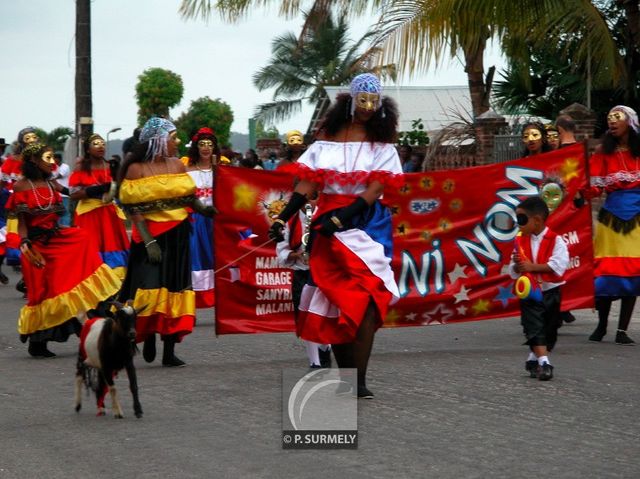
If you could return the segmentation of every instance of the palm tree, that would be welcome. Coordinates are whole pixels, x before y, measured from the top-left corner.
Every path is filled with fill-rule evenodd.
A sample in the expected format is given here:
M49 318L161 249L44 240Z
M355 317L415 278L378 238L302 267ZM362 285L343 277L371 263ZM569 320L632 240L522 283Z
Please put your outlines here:
M483 55L489 41L498 41L508 58L528 63L529 46L543 45L551 38L579 37L581 41L572 60L590 67L597 74L607 74L612 84L624 76L623 64L610 30L598 7L588 0L461 0L315 0L312 9L321 12L328 12L331 6L356 16L368 10L382 12L377 28L379 32L376 42L382 49L381 63L390 62L396 63L400 74L426 70L431 65L438 66L446 58L461 58L468 80L473 114L475 118L488 109L493 70L485 77ZM215 9L226 18L236 20L246 14L252 7L280 2L281 14L293 16L301 6L301 0L216 0ZM210 0L183 0L180 11L184 17L209 16L214 8ZM636 9L628 15L633 18Z
M364 44L372 37L373 33L368 33L354 43L349 42L347 21L342 15L337 21L329 14L319 23L305 21L306 27L300 36L290 33L277 37L272 44L272 57L267 65L255 73L253 77L254 85L261 91L275 87L273 101L257 106L256 117L267 123L286 119L299 110L304 101L316 104L315 119L322 118L329 103L329 97L324 87L345 85L357 74L365 72L375 72L383 76L394 76L394 65L375 66L372 58L380 52L375 48L362 49Z
M66 140L74 134L74 130L68 127L64 127L60 126L55 128L49 132L47 132L41 129L35 129L41 142L54 149L54 151L60 151L64 150Z

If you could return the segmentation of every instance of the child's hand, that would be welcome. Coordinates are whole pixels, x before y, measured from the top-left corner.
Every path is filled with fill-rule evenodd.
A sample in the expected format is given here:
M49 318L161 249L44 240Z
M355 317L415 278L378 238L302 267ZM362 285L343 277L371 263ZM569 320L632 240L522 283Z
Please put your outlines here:
M527 260L520 260L516 265L516 271L519 273L526 273L533 272L534 267L534 263L531 262Z

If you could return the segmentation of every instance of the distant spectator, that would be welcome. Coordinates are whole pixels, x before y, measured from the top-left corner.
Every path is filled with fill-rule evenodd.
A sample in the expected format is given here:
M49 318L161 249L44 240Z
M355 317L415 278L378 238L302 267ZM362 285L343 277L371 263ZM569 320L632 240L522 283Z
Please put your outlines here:
M1 165L4 158L5 151L8 146L11 146L5 142L5 138L0 138L0 165Z
M133 147L139 143L139 137L141 129L139 127L134 129L132 137L125 139L122 146L123 156L127 157L126 156L133 148Z
M547 143L551 150L557 150L560 146L560 140L559 133L555 125L549 124L545 126L547 139Z
M411 158L411 155L413 151L412 147L409 145L403 145L405 144L398 146L398 155L400 159L404 171L405 164L409 162Z
M278 160L276 152L272 151L271 150L268 157L264 163L264 169L267 170L275 170L278 163Z
M249 148L245 153L244 158L240 161L240 166L247 168L256 169L264 169L264 166L258 156L255 150Z
M424 153L416 151L416 152L411 153L409 161L402 164L404 174L405 173L411 173L420 172L422 169L422 165L424 161L425 155Z
M555 123L559 134L560 144L560 148L561 148L575 144L577 141L575 137L576 125L573 119L568 115L561 115L557 118Z
M64 187L68 188L69 184L69 177L71 173L70 167L62 161L62 153L55 153L54 157L57 167L53 177L56 181ZM63 214L58 221L61 226L69 226L71 221L69 206L70 200L69 196L61 193L64 210Z

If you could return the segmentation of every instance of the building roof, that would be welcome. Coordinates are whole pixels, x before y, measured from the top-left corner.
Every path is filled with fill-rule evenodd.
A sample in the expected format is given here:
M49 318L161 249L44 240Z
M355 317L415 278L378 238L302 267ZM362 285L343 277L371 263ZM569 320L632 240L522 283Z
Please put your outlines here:
M411 131L413 120L422 119L425 129L429 132L440 130L444 126L458 120L456 113L461 114L466 118L471 118L471 104L468 86L434 86L430 87L408 86L391 86L384 89L383 95L390 97L396 101L400 114L399 131ZM333 102L337 94L349 92L349 86L324 87Z

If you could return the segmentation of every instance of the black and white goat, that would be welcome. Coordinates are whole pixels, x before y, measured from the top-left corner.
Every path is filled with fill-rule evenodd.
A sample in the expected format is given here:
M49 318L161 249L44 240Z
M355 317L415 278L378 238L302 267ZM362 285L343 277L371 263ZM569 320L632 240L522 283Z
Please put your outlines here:
M137 351L135 339L136 335L135 324L137 312L129 303L123 305L117 302L101 303L98 309L88 311L84 317L84 322L81 333L76 375L76 399L75 411L79 412L82 405L82 384L95 392L99 417L105 415L104 400L108 389L111 395L114 418L124 418L114 383L115 376L121 369L126 369L133 398L133 405L135 416L139 419L143 414L139 399L136 372L133 362L133 358ZM114 314L110 311L107 305L113 305L117 308Z

